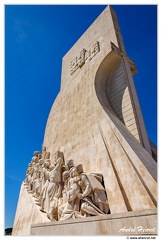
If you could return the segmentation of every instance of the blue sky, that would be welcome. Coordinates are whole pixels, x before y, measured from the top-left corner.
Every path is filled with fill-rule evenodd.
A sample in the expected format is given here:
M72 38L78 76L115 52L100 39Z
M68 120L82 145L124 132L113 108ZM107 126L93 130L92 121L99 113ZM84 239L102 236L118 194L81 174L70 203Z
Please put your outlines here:
M41 150L47 118L53 103L60 89L61 71L62 58L84 32L104 9L107 5L6 5L5 8L5 217L5 228L13 226L14 218L21 184L25 177L27 166L31 159L35 150ZM149 138L157 145L157 5L112 5L117 14L126 49L127 55L135 62L138 72L134 79L135 84Z

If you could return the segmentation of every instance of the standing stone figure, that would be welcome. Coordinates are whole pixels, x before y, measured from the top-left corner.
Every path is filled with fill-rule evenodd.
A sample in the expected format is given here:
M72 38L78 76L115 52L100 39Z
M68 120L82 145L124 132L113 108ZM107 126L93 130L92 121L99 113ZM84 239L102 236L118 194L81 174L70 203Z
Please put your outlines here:
M42 156L39 161L40 164L43 164L45 160L49 159L50 157L50 152L46 151L46 146L42 145L42 152L41 156Z
M47 214L47 215L50 219L51 220L57 220L58 212L58 202L62 192L62 169L64 162L64 161L63 157L61 157L56 160L56 161L54 169L50 172L49 181L49 186L48 184L46 195L44 204L44 208Z
M37 204L41 206L41 209L39 210L44 211L44 202L46 194L46 191L49 183L49 179L50 167L51 163L49 159L48 159L46 160L45 161L43 165L42 163L41 176L41 189L39 197L37 201L36 202Z
M68 190L68 184L70 177L70 171L64 171L62 175L63 183L64 183L64 187L62 191L62 198L59 199L58 215L58 220L60 220L62 213L66 205L68 200L68 194L67 196L68 192L69 188Z

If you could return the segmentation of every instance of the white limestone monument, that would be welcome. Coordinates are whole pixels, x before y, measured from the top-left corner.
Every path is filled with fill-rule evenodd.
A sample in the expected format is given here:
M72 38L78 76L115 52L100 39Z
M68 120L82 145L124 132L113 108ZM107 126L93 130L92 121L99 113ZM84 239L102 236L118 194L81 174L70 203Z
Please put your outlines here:
M62 67L61 89L50 111L46 126L43 144L41 152L35 151L26 171L26 178L22 184L17 207L12 235L117 235L157 235L157 164L152 154L153 150L149 142L132 77L136 72L136 67L133 61L127 56L115 11L108 5L100 15L63 58Z

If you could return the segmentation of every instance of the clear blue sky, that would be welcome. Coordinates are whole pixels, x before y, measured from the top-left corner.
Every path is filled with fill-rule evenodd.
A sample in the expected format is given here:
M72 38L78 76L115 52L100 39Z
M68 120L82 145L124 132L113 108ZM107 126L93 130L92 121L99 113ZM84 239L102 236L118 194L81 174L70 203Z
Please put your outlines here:
M107 5L79 5L75 6L71 5L5 5L5 217L5 228L12 227L13 223L20 189L21 184L25 177L26 170L35 150L41 150L47 118L54 100L58 93L60 88L62 58L83 33L104 9ZM157 145L157 7L154 5L112 5L117 14L127 53L128 56L133 59L137 66L138 72L134 79L135 84L149 138Z

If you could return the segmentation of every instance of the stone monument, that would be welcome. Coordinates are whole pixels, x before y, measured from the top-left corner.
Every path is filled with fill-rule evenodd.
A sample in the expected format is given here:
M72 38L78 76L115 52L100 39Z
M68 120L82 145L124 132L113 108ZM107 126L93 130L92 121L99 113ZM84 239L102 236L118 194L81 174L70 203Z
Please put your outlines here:
M13 235L131 235L157 235L157 184L156 180L157 172L157 163L152 156L152 149L147 135L132 76L136 73L136 67L133 61L127 56L116 15L112 8L108 6L69 51L63 58L62 69L61 89L51 109L46 126L42 151L35 151L27 169L26 178L22 184L13 229Z

